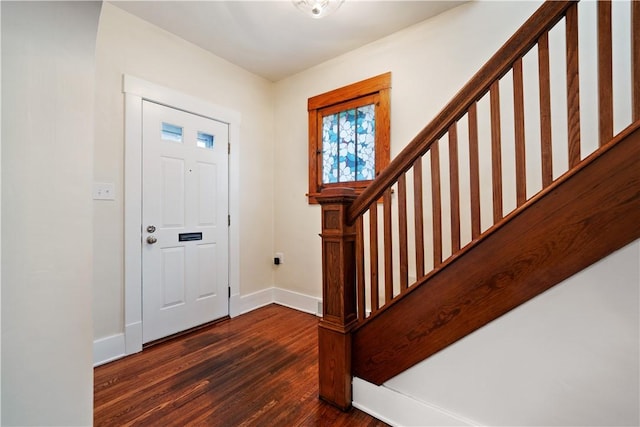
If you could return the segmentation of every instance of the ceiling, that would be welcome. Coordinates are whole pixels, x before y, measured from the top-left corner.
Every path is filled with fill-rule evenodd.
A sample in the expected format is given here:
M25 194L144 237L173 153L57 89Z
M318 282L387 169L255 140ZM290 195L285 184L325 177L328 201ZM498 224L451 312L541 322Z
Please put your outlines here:
M322 19L314 19L303 14L288 0L264 1L110 1L113 5L141 18L247 70L272 81L277 81L429 18L466 1L396 0L390 1L346 0L336 12Z

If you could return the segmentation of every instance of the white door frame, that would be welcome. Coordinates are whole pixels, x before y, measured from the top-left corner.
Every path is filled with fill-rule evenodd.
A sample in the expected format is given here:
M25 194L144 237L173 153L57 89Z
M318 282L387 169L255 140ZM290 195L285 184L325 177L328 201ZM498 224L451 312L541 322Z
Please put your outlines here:
M142 186L142 101L146 100L229 124L229 142L232 147L229 158L229 213L232 219L229 229L229 284L232 295L239 295L239 229L238 225L239 213L239 133L241 117L238 112L132 76L123 75L123 92L125 96L124 199L124 292L125 355L142 351Z

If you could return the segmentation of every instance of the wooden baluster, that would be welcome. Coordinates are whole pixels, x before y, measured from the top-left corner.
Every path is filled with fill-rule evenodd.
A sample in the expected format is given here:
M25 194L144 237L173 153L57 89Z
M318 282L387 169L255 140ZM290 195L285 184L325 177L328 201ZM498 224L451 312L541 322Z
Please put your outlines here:
M420 156L414 163L413 167L414 189L414 211L415 233L416 263L416 275L418 279L425 275L424 250L423 203L422 170L422 159Z
M579 66L578 43L578 24L577 3L568 8L566 14L566 34L567 100L569 167L573 168L581 161L580 146L580 134L579 83Z
M469 142L469 159L470 181L471 228L472 236L474 240L479 237L481 228L480 200L479 179L479 161L478 138L477 105L475 102L469 107L468 114Z
M460 248L460 213L459 190L458 142L457 135L457 124L455 123L450 126L448 131L449 137L449 161L450 183L451 232L451 242L452 254L455 254Z
M553 180L552 153L551 109L550 84L550 70L549 59L548 32L544 32L540 37L538 43L539 72L540 110L541 142L542 187L545 188L551 184Z
M351 406L351 331L357 322L355 273L356 267L356 232L355 225L346 223L347 211L357 196L352 188L332 188L324 190L317 199L322 208L322 255L323 317L319 323L318 336L319 364L319 394L322 399L344 410Z
M357 297L357 308L358 320L360 321L364 320L365 316L366 308L364 264L365 260L363 223L364 221L363 216L359 216L356 221L356 275Z
M379 306L379 291L378 293L379 286L378 249L378 209L377 202L374 202L369 209L370 221L370 268L371 312L373 313L378 310Z
M393 297L393 258L392 251L393 247L392 240L392 194L391 189L387 189L383 196L383 212L384 234L384 257L385 267L384 265L385 273L385 304L389 303Z
M495 81L490 88L490 106L491 128L491 143L492 165L492 179L493 201L493 223L496 224L502 219L503 215L502 178L501 145L500 103L499 86L499 81Z
M526 192L526 165L525 142L524 96L522 59L518 59L514 64L513 69L514 101L514 117L515 147L516 188L516 195L517 207L525 203L527 197Z
M442 262L442 231L441 196L440 173L439 148L438 149L439 141L437 140L430 146L431 168L432 202L433 236L433 246L434 268L439 267Z
M402 174L398 180L398 210L399 232L399 243L400 292L405 291L408 287L408 260L407 237L407 213L406 190L406 174Z
M631 1L631 22L632 39L631 43L632 53L631 52L633 89L632 92L632 113L633 121L640 120L640 2L636 1Z
M601 0L597 2L598 18L598 93L599 107L598 111L599 121L599 144L601 146L610 141L613 136L613 88L612 65L612 37L611 14L611 4L610 0Z

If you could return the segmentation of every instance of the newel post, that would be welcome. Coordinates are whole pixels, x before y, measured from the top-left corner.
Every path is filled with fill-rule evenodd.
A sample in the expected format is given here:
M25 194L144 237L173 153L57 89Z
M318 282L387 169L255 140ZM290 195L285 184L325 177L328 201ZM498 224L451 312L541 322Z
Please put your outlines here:
M351 331L357 320L355 276L355 247L356 233L354 224L347 224L346 218L348 209L357 196L352 188L332 188L323 191L316 199L322 207L322 276L323 298L323 316L319 324L318 334L319 342L319 392L320 398L344 410L348 409L352 404L351 345Z

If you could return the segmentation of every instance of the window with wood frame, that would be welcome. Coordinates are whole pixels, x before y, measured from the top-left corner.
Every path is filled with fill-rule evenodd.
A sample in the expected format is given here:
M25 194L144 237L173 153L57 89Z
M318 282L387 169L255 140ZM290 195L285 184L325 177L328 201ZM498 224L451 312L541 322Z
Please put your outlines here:
M331 187L352 187L358 195L389 163L390 155L390 99L391 73L386 73L381 75L328 92L308 99L309 127L309 203L317 203L316 197L323 189Z

